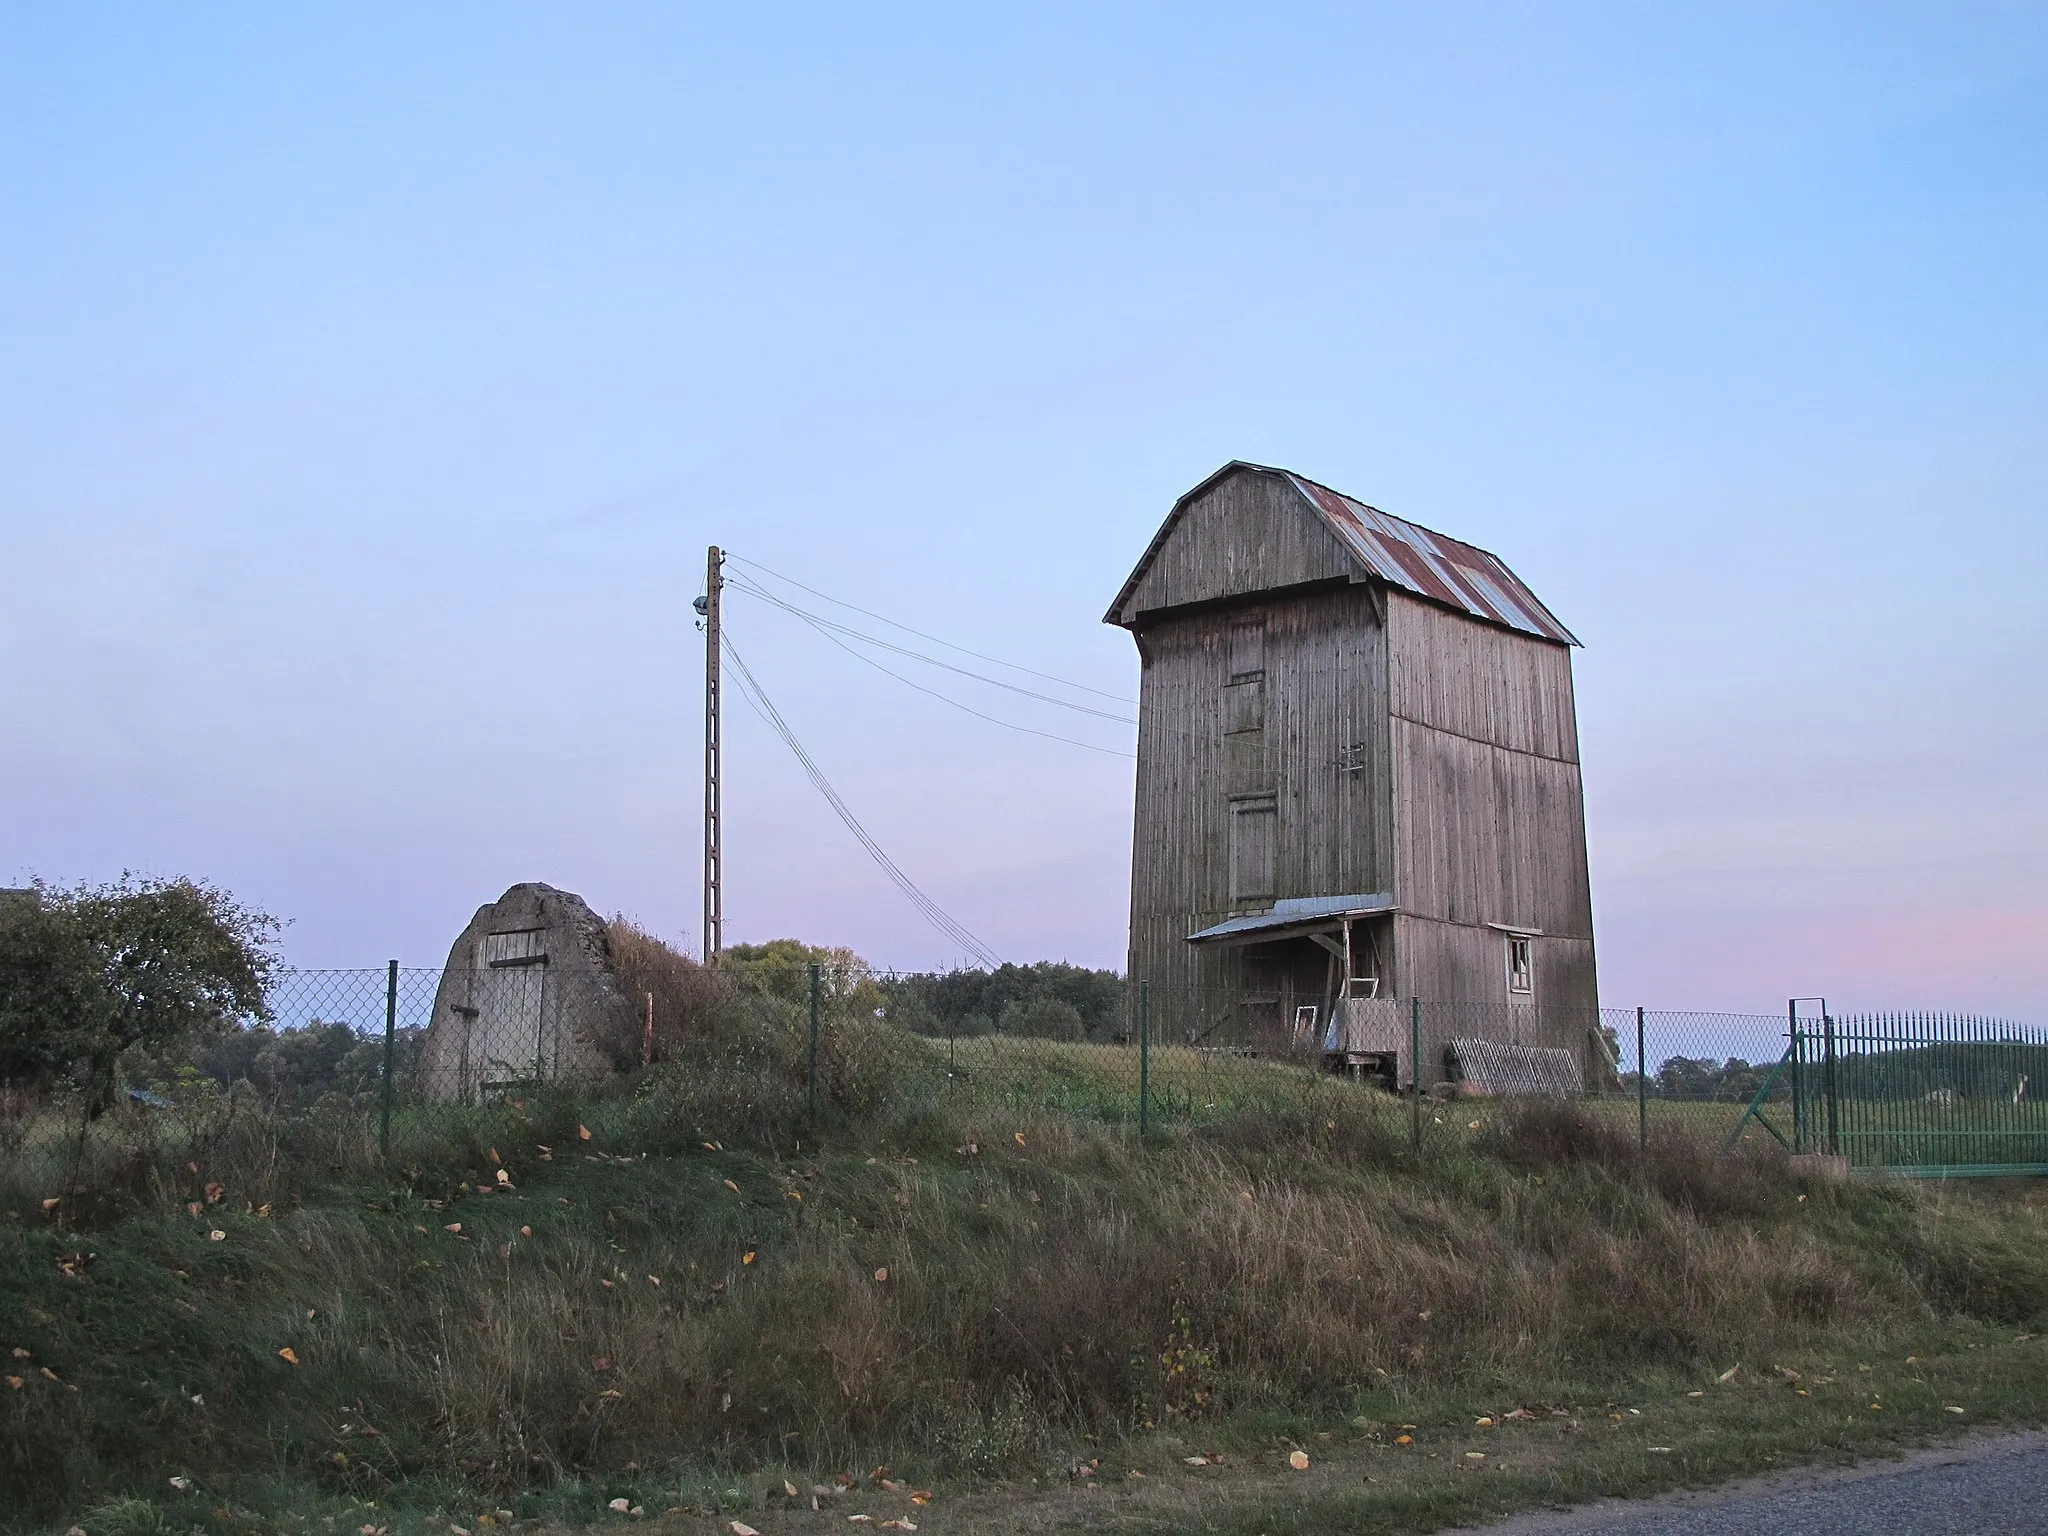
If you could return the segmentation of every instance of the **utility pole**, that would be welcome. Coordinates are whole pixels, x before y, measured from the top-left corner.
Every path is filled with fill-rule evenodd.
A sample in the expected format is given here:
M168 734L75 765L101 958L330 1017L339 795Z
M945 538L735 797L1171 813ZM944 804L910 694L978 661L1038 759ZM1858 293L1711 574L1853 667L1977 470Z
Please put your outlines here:
M722 827L720 645L720 606L723 554L715 544L708 549L705 594L696 600L695 607L704 618L706 638L704 773L705 814L704 885L702 957L705 966L715 965L722 948Z

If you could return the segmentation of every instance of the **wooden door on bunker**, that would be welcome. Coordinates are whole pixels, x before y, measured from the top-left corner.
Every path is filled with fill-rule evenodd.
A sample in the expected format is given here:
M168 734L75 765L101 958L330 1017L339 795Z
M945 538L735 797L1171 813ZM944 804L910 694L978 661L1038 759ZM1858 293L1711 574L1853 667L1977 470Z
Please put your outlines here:
M479 1042L480 1087L489 1092L523 1079L552 1077L551 1045L544 1028L547 966L546 929L532 928L486 934L480 950L474 1038Z

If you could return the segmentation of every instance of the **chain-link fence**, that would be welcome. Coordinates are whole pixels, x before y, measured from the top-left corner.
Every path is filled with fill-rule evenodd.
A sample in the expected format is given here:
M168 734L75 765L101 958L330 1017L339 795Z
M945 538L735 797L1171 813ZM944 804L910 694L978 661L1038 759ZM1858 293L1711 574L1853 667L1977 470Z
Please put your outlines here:
M1569 1096L1642 1135L1677 1129L1720 1144L1772 1136L1802 1150L1843 1152L1864 1165L1959 1166L1995 1151L2000 1166L2048 1164L2048 1127L2027 1096L2034 1066L2048 1071L2048 1039L1991 1020L1935 1031L1867 1021L1795 1033L1785 1016L1355 997L1291 1006L1240 991L1175 988L1062 966L912 974L856 964L736 958L708 971L659 946L619 951L611 968L571 968L506 942L463 969L291 970L274 976L268 1015L175 1054L128 1059L113 1101L54 1085L0 1089L0 1173L15 1196L53 1197L174 1163L259 1118L313 1138L333 1159L384 1158L538 1095L590 1103L583 1119L611 1113L621 1143L633 1140L633 1107L659 1078L674 1114L702 1134L745 1123L769 1138L888 1104L1012 1110L1145 1131L1376 1112L1410 1136L1467 1121L1447 1108L1457 1101Z

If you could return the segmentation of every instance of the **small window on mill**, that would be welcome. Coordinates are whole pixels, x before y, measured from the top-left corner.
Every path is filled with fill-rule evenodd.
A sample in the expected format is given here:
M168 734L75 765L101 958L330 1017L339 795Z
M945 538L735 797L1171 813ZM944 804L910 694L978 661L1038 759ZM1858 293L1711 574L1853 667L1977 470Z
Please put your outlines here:
M1526 996L1533 995L1533 940L1528 936L1510 935L1507 939L1507 990L1511 995Z

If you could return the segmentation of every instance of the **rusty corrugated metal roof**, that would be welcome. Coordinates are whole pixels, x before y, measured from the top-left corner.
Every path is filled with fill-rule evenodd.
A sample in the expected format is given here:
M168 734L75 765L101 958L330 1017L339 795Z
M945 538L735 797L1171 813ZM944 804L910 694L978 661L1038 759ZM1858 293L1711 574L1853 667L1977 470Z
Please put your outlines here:
M1105 623L1127 623L1121 612L1188 504L1230 474L1244 472L1278 477L1291 485L1335 533L1366 575L1513 630L1564 644L1578 645L1576 638L1502 561L1488 552L1381 511L1288 470L1233 460L1179 498L1105 616Z
M1385 513L1289 471L1280 471L1322 514L1366 567L1386 582L1517 630L1575 646L1578 641L1503 562L1488 552Z

